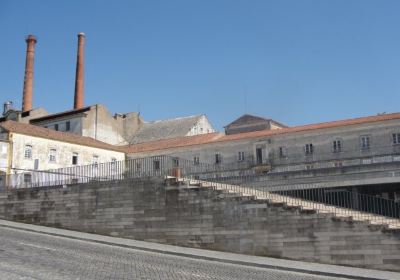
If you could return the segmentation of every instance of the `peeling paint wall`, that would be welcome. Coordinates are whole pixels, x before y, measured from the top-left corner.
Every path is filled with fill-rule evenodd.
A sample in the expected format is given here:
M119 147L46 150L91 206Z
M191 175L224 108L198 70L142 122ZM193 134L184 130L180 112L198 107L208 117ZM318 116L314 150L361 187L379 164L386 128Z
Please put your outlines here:
M109 111L105 107L101 105L92 106L86 117L82 119L82 136L86 136L104 142L115 145L123 145L127 144L126 140L124 139L123 122L119 121L111 115Z
M38 170L43 170L61 168L71 166L73 166L72 159L74 153L78 155L78 160L77 165L81 165L92 164L94 155L98 157L98 163L105 162L109 162L116 158L117 161L125 159L125 154L121 152L107 150L74 144L58 141L23 135L13 133L13 150L12 167L22 169L35 169L35 160L38 160ZM30 145L32 148L32 154L31 158L25 158L25 149L26 145ZM50 150L55 148L55 161L50 161Z

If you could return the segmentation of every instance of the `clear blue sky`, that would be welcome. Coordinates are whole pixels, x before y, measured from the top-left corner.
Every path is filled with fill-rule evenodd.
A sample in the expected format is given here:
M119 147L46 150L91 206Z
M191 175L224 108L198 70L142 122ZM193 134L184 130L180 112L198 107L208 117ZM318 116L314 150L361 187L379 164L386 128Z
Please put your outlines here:
M71 109L73 104L74 81L78 32L86 32L85 104L102 103L114 112L140 111L145 120L152 120L205 113L218 130L245 112L275 119L289 125L295 125L400 111L400 1L304 0L283 1L253 0L237 1L233 0L129 1L36 1L0 0L0 101L13 100L19 108L21 103L26 45L23 37L28 34L38 36L35 61L34 107L44 107L53 112Z

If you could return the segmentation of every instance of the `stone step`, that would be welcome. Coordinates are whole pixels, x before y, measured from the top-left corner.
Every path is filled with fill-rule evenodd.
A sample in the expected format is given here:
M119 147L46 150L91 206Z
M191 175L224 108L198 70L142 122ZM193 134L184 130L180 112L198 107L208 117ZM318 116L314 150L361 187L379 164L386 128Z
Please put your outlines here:
M179 182L186 182L190 185L194 185L198 187L210 187L217 190L225 190L231 194L236 194L245 197L252 197L258 200L266 200L270 203L276 205L284 205L288 207L297 207L305 213L310 213L312 212L324 214L333 214L339 218L348 218L357 221L362 221L367 222L372 225L384 225L391 229L400 229L400 220L386 217L369 213L365 213L350 209L338 207L316 202L312 202L297 198L290 197L273 193L258 190L242 186L199 180L184 178L174 178Z

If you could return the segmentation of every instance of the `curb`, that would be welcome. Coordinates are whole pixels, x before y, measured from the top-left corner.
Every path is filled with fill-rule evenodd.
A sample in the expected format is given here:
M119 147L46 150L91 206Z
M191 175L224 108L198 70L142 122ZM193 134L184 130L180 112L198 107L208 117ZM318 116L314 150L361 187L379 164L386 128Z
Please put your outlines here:
M202 256L186 253L182 253L165 250L149 248L138 246L131 245L127 245L111 242L81 237L83 238L68 235L55 233L32 229L29 229L21 227L0 224L0 227L13 229L23 231L37 233L52 236L66 238L70 239L95 243L112 246L123 248L139 250L148 252L159 253L163 254L202 260L213 261L223 263L241 265L245 266L263 268L284 271L303 273L313 275L320 276L337 277L349 279L371 280L384 279L390 279L388 278L382 278L359 276L337 273L322 271L318 271L307 269L296 268L274 265L262 264L250 262L224 259L214 257Z

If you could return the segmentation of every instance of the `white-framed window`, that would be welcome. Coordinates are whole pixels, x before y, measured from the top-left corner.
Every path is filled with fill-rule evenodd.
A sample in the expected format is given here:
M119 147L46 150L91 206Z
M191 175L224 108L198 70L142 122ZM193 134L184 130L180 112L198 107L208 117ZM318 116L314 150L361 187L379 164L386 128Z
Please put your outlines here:
M72 158L72 165L78 165L78 153L73 153Z
M400 144L400 133L393 133L392 136L392 143L393 145L397 145Z
M310 155L313 154L314 151L313 144L311 143L307 144L306 144L304 148L305 152L306 155Z
M195 165L199 165L200 163L200 161L199 156L194 156L193 159L193 164Z
M239 151L238 154L238 161L244 161L245 159L245 152L243 151Z
M32 182L32 175L29 173L25 173L24 176L24 183L29 184Z
M99 157L98 155L93 155L92 159L92 163L96 169L98 167Z
M52 163L56 162L56 158L57 150L55 149L50 149L49 152L49 162L54 162Z
M342 140L340 139L335 139L332 144L333 151L334 153L341 152L342 150Z
M362 150L366 150L370 148L370 136L368 135L364 135L360 136L360 146Z
M24 153L24 157L27 159L31 159L32 157L32 152L33 148L32 145L25 145Z

